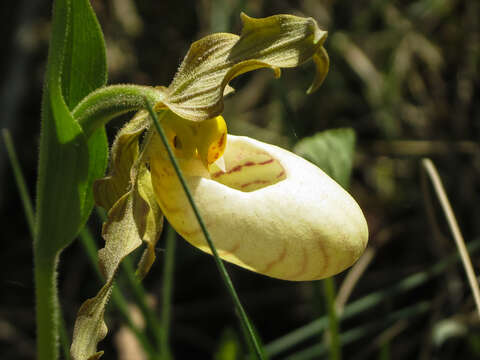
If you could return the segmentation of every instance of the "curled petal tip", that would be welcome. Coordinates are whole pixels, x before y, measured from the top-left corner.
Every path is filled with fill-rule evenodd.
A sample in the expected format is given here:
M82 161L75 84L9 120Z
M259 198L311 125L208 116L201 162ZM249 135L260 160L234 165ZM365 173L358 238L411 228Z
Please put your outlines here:
M312 58L315 64L316 70L314 80L309 88L306 93L311 94L317 90L321 86L325 79L328 73L329 69L329 58L328 54L322 45L317 51Z

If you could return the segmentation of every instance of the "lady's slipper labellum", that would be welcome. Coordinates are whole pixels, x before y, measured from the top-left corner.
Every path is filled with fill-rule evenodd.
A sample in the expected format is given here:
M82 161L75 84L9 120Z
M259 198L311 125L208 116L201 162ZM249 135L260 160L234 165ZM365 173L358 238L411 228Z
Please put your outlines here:
M328 277L345 269L358 259L367 244L368 229L362 212L351 196L321 170L309 162L283 149L248 138L229 135L224 157L226 169L222 171L216 165L210 168L209 177L197 176L191 161L182 169L195 200L220 255L223 259L248 269L276 278L288 280L313 280ZM153 186L162 211L177 231L193 245L206 252L210 251L174 170L160 141L157 137L150 145L150 165Z

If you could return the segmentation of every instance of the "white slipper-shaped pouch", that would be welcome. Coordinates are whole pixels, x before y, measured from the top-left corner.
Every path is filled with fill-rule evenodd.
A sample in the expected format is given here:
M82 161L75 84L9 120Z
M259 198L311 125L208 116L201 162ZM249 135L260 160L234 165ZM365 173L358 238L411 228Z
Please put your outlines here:
M213 164L208 174L198 176L201 163L197 161L181 163L188 185L220 256L227 261L256 272L280 279L299 281L322 279L336 274L351 266L359 257L367 246L368 230L363 213L353 198L339 185L315 165L292 153L275 146L248 138L229 135L224 155L225 170ZM159 148L164 146L157 140L150 155L150 165L154 190L161 208L168 220L179 234L196 247L210 254L210 250L170 161Z

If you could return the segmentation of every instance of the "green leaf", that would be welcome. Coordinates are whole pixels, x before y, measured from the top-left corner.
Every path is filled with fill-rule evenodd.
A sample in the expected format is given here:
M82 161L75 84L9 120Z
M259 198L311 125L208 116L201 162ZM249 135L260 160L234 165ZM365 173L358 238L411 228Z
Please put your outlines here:
M62 63L69 26L69 20L71 12L71 5L69 1L57 1L55 3L45 89L42 101L42 130L40 144L39 172L37 188L37 223L36 233L37 261L39 256L51 258L64 246L68 244L73 238L81 216L81 200L85 191L85 180L88 164L88 152L85 138L80 127L70 114L62 95L61 81Z
M88 0L76 0L71 3L72 8L70 20L71 28L67 36L64 56L62 76L62 87L64 99L69 109L73 109L85 96L96 89L105 85L107 81L107 74L106 53L103 35L99 24Z
M337 182L346 189L349 187L352 169L355 144L355 133L353 129L349 128L340 128L317 133L311 137L305 138L298 142L294 148L294 152L312 162L324 171Z
M44 95L42 101L42 128L40 146L39 173L37 187L37 212L36 237L37 259L51 257L72 241L87 218L93 206L93 199L90 188L94 178L102 175L105 169L108 149L104 130L99 131L87 140L80 126L72 116L70 111L80 99L106 82L106 70L105 49L101 32L88 0L56 0L55 5Z
M63 65L62 79L63 95L71 112L81 100L90 93L98 88L105 86L107 79L106 49L101 28L88 0L72 1L72 31L68 32L67 48ZM108 156L108 141L104 127L99 127L87 140L89 163L87 187L83 204L81 226L85 223L92 210L94 203L92 189L93 181L103 175L106 168Z

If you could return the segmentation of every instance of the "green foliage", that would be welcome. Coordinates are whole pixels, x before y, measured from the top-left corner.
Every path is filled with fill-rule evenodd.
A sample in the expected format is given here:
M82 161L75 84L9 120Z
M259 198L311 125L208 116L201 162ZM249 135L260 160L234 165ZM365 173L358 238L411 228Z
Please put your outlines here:
M356 300L347 305L341 315L341 320L346 320L366 312L370 309L375 308L382 302L388 301L405 293L418 288L434 278L445 274L449 267L460 261L460 257L457 253L444 259L433 266L398 280L390 286L371 292L363 297ZM314 320L310 323L296 329L270 343L265 345L265 350L268 356L275 356L316 336L324 330L328 324L326 316ZM480 249L480 239L471 243L468 251L472 254L477 253ZM420 309L425 311L425 304L420 304ZM358 340L358 333L353 332ZM322 345L322 353L326 350ZM399 314L404 314L401 310ZM383 319L378 322L382 323Z
M309 160L319 167L346 189L349 187L351 174L353 165L353 159L355 143L355 134L352 128L327 130L316 134L314 136L305 138L299 141L293 149L296 153Z

